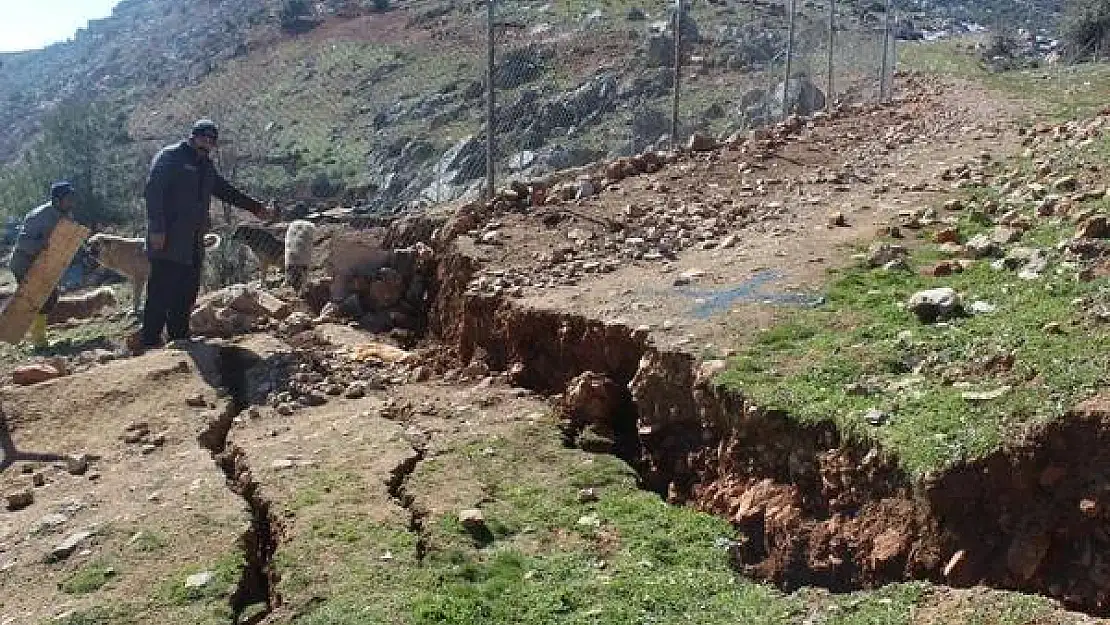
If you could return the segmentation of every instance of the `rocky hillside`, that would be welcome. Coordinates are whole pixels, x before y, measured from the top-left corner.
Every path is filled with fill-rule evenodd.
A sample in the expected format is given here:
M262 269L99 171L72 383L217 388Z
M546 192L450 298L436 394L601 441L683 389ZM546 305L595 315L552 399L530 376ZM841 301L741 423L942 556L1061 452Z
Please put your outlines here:
M211 0L184 3L171 0L122 0L110 17L92 22L69 42L54 45L42 50L0 55L0 129L0 160L12 160L30 138L41 115L55 103L73 98L123 97L194 82L228 59L247 54L250 49L252 26L264 24L271 12L268 0Z
M292 29L283 16L290 3L277 0L210 0L185 4L171 0L124 0L109 18L92 23L71 41L38 51L0 56L0 161L14 161L33 138L38 123L60 100L92 98L115 102L129 121L129 134L138 144L120 147L147 157L157 146L176 137L197 116L215 116L227 130L221 166L258 194L327 203L354 203L382 209L437 203L475 192L484 173L485 8L479 4L439 0L402 0L392 4L347 0L305 3L306 11ZM505 2L497 14L497 160L503 176L530 176L644 149L669 133L673 46L668 3L631 0ZM680 130L725 133L760 123L780 111L786 35L785 4L766 0L717 0L709 4L692 3L682 29L690 75L684 77ZM883 2L842 1L837 98L845 102L873 97L881 57L878 30L882 20ZM802 6L794 71L824 85L824 5L809 1ZM973 19L977 10L946 1L902 10L904 30L946 27L954 17ZM789 91L802 110L821 107L826 95L802 78Z

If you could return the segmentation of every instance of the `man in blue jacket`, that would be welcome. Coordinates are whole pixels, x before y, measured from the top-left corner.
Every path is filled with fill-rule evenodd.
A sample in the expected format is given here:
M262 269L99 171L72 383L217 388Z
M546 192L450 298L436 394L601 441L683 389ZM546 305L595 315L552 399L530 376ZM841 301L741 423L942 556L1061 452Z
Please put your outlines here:
M195 123L188 139L164 148L156 155L150 169L145 190L147 214L147 254L151 262L151 271L147 285L147 299L139 339L144 349L162 345L163 328L171 341L189 339L189 317L198 295L203 261L203 238L211 226L209 207L213 195L227 203L247 211L264 220L269 219L268 210L263 204L233 187L217 171L209 155L218 145L219 129L211 120L201 120Z
M9 267L19 284L23 283L36 257L46 246L55 227L63 217L69 217L77 204L77 198L74 187L68 182L60 181L52 184L50 192L51 201L34 209L27 214L18 232L9 263ZM48 314L58 301L58 291L56 287L49 298L33 321L30 331L33 346L38 350L48 346L46 335Z

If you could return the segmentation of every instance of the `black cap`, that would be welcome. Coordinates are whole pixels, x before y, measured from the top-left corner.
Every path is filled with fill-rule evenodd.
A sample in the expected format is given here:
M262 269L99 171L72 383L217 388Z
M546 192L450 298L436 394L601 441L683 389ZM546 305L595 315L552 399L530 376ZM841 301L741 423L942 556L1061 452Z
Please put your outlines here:
M67 181L58 181L51 185L50 194L51 200L58 200L70 194L75 193L75 189L71 183Z
M206 136L217 140L219 136L219 130L217 125L214 121L207 119L201 119L194 123L191 132L191 136Z

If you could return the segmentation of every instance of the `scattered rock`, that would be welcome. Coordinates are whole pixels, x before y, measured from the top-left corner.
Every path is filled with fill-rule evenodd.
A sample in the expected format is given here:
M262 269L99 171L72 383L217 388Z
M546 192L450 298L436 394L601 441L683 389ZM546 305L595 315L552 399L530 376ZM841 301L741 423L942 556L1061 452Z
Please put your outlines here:
M32 505L34 501L34 491L28 488L12 492L5 495L6 506L9 511L16 511L24 509Z
M89 457L85 454L73 454L66 457L66 470L73 475L82 475L86 473L89 467Z
M92 532L86 531L81 531L70 535L52 549L48 558L50 562L56 562L68 558L77 548L82 543L92 536Z
M981 314L991 314L997 310L996 306L987 302L978 300L969 304L968 311L972 314L978 315Z
M896 259L904 258L908 256L908 250L903 246L880 242L872 245L868 252L867 262L869 266L874 268L881 267Z
M1019 229L1003 225L995 227L992 231L990 237L992 242L999 246L1009 245L1021 239L1022 233Z
M492 230L482 234L479 239L479 243L486 245L497 246L504 244L504 237L500 230Z
M279 326L279 332L288 335L297 334L312 329L314 322L313 318L306 313L297 311L290 314L289 316L282 320Z
M1009 392L1012 387L1008 386L1004 386L988 391L965 391L960 396L966 401L976 402L983 401L990 401L1000 398Z
M1110 238L1110 227L1105 216L1094 216L1082 222L1079 226L1076 233L1076 238L1087 239L1099 239Z
M343 392L343 396L348 399L359 399L365 397L367 388L366 382L357 381L351 383Z
M204 396L200 394L187 398L185 402L187 406L195 408L207 408L207 402Z
M596 514L587 514L589 515L584 515L578 519L576 524L581 527L600 527L601 523L600 517Z
M959 243L959 231L955 228L946 228L937 232L935 238L936 243L940 244L947 243Z
M997 255L999 251L999 245L995 242L987 234L980 234L973 237L964 246L968 254L973 258L982 258Z
M214 572L210 571L206 571L194 574L187 577L184 584L186 589L200 589L210 584L215 578Z
M915 314L922 323L933 323L937 321L951 318L958 315L962 312L961 300L957 292L953 288L944 287L917 292L910 299L908 303L909 310Z
M37 384L57 378L62 375L57 368L47 364L33 364L16 368L12 372L12 380L14 384L21 386L25 386Z
M696 152L707 152L717 149L718 143L716 139L711 136L696 131L689 139L686 146L689 151Z
M432 372L430 368L422 366L418 366L411 372L411 378L414 382L419 383L425 382L431 379L432 375Z
M485 521L483 512L479 509L465 509L459 512L459 522L468 530L477 530L485 527Z
M898 258L887 263L882 267L884 271L893 272L910 271L911 269L909 264L906 258Z
M864 415L864 419L872 426L880 426L884 424L888 421L889 417L886 413L878 409L872 408L867 411Z
M835 227L844 227L848 226L847 220L844 214L840 210L829 214L827 223L830 228Z
M584 488L579 491L578 498L579 503L593 503L599 500L594 488Z
M591 371L587 371L573 379L568 385L563 402L564 413L576 424L607 425L619 407L622 395L620 386L607 377Z
M307 406L313 407L325 405L328 401L327 395L320 391L313 389L306 394L302 398Z
M60 513L53 513L43 516L37 523L34 533L39 534L55 530L68 522L68 517Z
M1073 176L1070 175L1059 178L1053 182L1053 187L1057 190L1063 192L1072 192L1078 189L1078 180Z
M921 271L923 275L934 277L944 277L963 272L963 267L960 263L948 261L942 261Z

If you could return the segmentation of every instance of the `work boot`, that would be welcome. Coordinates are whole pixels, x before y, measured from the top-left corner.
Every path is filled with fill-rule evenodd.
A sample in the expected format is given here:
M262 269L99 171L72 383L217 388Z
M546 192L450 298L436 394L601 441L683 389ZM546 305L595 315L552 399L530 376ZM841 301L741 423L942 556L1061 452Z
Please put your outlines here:
M35 316L30 329L30 334L32 345L35 349L44 349L50 346L47 340L47 315L39 314Z

